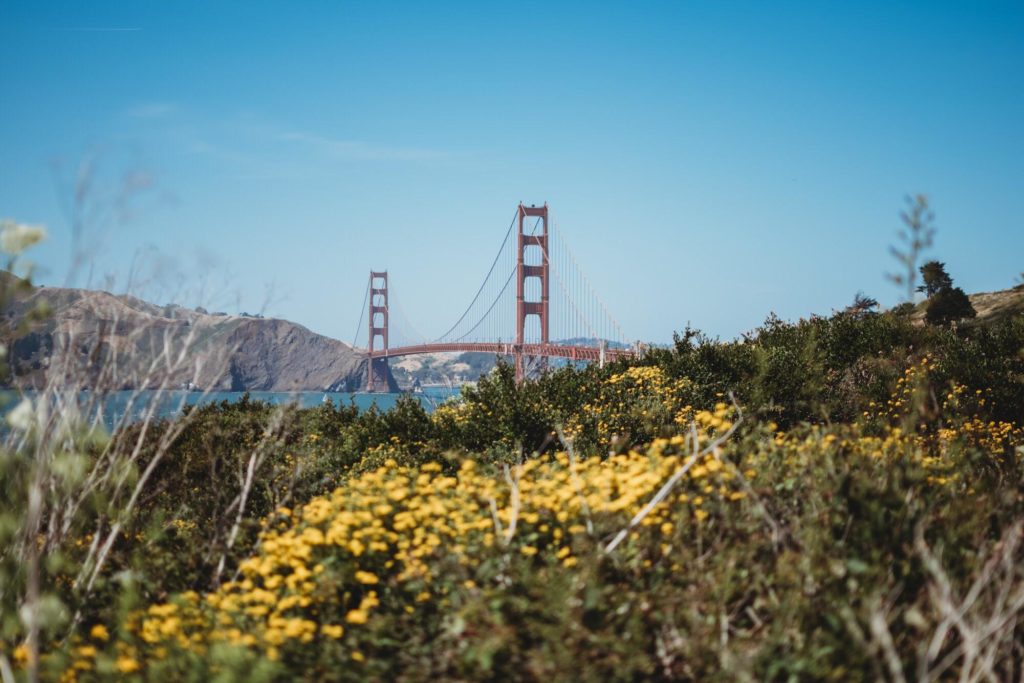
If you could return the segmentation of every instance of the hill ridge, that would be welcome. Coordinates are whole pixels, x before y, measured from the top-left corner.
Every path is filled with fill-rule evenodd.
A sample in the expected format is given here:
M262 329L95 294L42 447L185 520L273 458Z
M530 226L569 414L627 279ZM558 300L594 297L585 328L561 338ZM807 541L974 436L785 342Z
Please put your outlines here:
M70 341L80 349L113 349L140 365L154 356L153 350L166 339L183 346L192 337L190 353L202 368L194 380L191 366L166 378L170 385L202 389L238 391L357 391L365 388L366 359L347 343L317 333L302 325L285 319L211 313L174 304L161 306L131 295L113 293L103 290L57 287L35 287L15 299L3 313L12 330L41 304L50 310L43 320L32 324L28 332L9 337L12 385L27 388L43 387L51 372L50 359ZM129 378L144 375L129 373L123 389L155 388L142 379L137 381ZM98 380L86 370L83 386L90 387ZM389 372L389 389L397 390L397 385Z

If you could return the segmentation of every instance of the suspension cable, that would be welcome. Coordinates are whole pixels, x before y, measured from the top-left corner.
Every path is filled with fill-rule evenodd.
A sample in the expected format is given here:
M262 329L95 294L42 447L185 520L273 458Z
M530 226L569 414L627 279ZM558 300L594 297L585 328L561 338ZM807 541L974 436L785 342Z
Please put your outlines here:
M626 342L626 336L618 322L611 314L601 298L593 287L589 280L580 268L573 253L559 231L558 232L558 238L561 245L572 261L575 268L579 273L583 282L583 286L588 290L596 303L604 314L607 320L614 328L614 330L619 336L618 342L622 343ZM558 231L553 222L554 231Z
M497 254L485 278L473 299L465 311L449 330L437 337L436 341L441 340L456 329L469 313L481 294L495 268L515 225L519 210L517 207L516 214L512 220Z
M557 268L550 268L554 273L556 279L570 305L576 312L579 319L595 339L598 339L597 335L586 316L580 311L573 298L569 293L559 273ZM551 263L550 255L547 249L543 249L545 258ZM559 234L559 242L565 245ZM554 223L552 220L552 234L554 231ZM566 248L563 252L567 252Z
M360 312L360 317L356 329L351 348L356 348L356 344L361 327L363 318L367 310L367 305L370 288L370 279L367 280L367 285L363 303Z
M513 268L503 286L489 308L481 317L474 326L460 337L454 340L455 342L462 341L479 327L495 307L501 300L502 296L507 289L509 284L515 276L517 271L517 264ZM529 234L530 236L534 236L542 218L538 218Z
M513 270L510 274L504 285L497 296L488 309L473 327L461 336L452 342L458 342L463 340L475 331L484 321L497 304L501 301L501 298L510 283L513 279L517 271Z
M389 314L390 312L390 303L393 301L404 327L407 327L409 332L412 332L417 340L426 344L427 339L413 324L411 320L402 307L400 298L396 297L394 293L394 286L389 281Z

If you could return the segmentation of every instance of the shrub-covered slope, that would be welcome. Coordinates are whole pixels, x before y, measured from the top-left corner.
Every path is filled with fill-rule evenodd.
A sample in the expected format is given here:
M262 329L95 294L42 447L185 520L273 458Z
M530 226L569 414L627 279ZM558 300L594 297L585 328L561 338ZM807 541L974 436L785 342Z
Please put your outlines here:
M410 680L683 680L1018 679L1024 661L1024 444L1024 318L953 328L924 326L898 314L844 313L789 324L773 319L742 341L719 343L689 329L669 349L652 351L642 361L555 372L518 386L504 365L431 414L409 399L387 413L350 408L282 409L250 401L195 410L154 477L158 483L125 528L89 601L77 602L72 570L89 545L92 520L80 520L46 569L46 589L81 616L73 627L54 625L44 635L43 671L52 678ZM16 629L3 639L3 650L22 668L28 652ZM163 422L142 440L154 445L171 426Z

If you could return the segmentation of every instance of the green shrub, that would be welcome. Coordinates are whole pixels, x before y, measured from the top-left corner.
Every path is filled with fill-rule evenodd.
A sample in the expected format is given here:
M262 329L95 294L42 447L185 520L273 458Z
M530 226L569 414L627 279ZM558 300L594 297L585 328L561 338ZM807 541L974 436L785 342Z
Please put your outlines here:
M961 320L975 317L976 313L966 293L960 287L950 287L937 291L929 300L926 311L926 319L929 323L937 325L944 325Z

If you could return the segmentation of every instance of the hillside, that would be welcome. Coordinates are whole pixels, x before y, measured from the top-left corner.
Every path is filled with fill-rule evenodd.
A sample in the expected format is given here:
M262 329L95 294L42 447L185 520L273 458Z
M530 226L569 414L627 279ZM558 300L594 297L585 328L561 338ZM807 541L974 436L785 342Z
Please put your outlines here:
M965 321L961 324L972 325L988 325L1018 315L1024 315L1024 283L1009 289L969 294L969 299L977 314L976 319ZM917 322L924 323L927 300L916 303L911 318Z
M424 386L433 386L453 384L459 385L478 380L480 376L493 370L497 357L493 354L469 352L467 353L437 353L397 358L391 361L391 370L399 385L406 387L412 386L417 381Z
M73 358L87 388L100 381L97 369L116 356L123 367L115 381L118 389L151 388L160 381L146 371L165 343L176 352L188 347L188 365L170 372L169 386L231 391L356 391L364 388L367 362L348 345L286 320L208 313L175 305L159 306L134 297L80 289L39 287L16 300L4 314L10 329L25 321L30 312L44 305L50 313L12 340L10 360L16 385L40 388L48 379L55 354L71 347L71 353L64 356ZM392 390L397 389L392 376L388 377Z
M973 294L969 296L971 302L977 313L978 320L985 322L992 322L1018 315L1024 314L1024 283L1011 289Z
M480 377L492 371L497 363L498 356L490 353L470 352L458 353L449 352L427 354L399 358L391 361L391 370L400 386L409 387L418 381L422 386L441 385L459 385L476 382ZM561 343L585 346L598 346L598 341L590 338L575 338L557 341ZM561 367L571 362L564 359L552 358L547 361L549 367ZM625 348L626 345L609 340L608 348ZM513 358L509 356L503 359L511 364Z
M403 387L410 387L417 381L424 386L453 384L458 385L474 382L494 368L497 358L494 354L470 352L466 353L438 353L392 359L391 370L398 384ZM988 325L1015 315L1024 315L1024 284L1009 289L971 294L969 298L977 313L975 320L965 321L961 325ZM924 325L925 300L914 306L910 319ZM570 343L594 345L594 339L573 339L564 341ZM563 363L555 359L551 365L557 366ZM622 346L611 341L610 346Z

